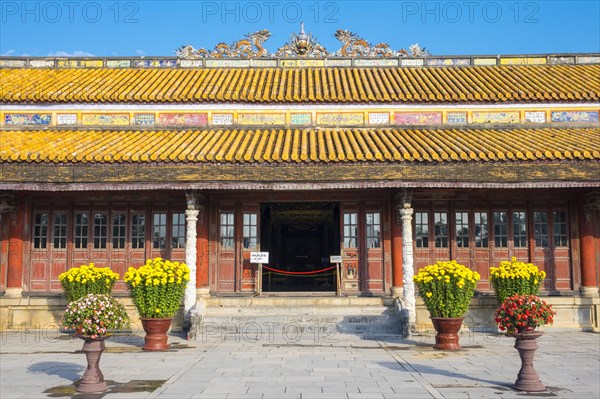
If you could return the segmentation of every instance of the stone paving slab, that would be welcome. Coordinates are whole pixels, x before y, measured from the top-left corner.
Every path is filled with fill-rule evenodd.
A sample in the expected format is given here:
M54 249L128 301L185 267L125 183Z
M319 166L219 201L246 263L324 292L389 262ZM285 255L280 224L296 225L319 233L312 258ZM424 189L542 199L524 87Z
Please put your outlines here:
M114 336L106 341L107 349L102 356L100 365L110 389L102 394L90 396L75 394L75 382L81 378L86 364L80 340L53 331L20 331L0 334L0 399L60 397L87 399L196 398L225 399L250 398L346 399L457 398L595 398L600 397L600 334L566 331L550 331L538 340L539 347L535 357L535 367L548 390L542 393L530 394L511 389L521 364L512 338L489 333L468 333L461 336L462 350L451 352L433 350L432 335L415 336L405 339L397 336L365 337L344 334L328 335L326 341L309 335L293 341L268 336L261 340L238 339L234 336L210 336L188 341L175 334L170 336L171 350L164 352L145 352L141 350L143 339L140 335Z

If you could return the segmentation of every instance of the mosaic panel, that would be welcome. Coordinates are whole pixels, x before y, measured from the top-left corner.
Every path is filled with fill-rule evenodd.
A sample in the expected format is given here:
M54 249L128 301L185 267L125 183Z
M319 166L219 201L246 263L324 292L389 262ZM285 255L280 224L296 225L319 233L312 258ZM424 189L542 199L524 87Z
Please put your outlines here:
M317 113L317 124L324 125L336 125L340 126L357 125L364 125L364 113Z
M52 60L30 60L29 63L30 67L35 68L54 67L54 61Z
M446 116L447 118L447 123L450 124L467 124L467 113L465 112L447 112Z
M422 59L402 59L401 62L401 66L423 66L424 64L424 60Z
M133 65L135 67L176 67L177 65L177 61L175 60L167 60L161 59L159 60L134 60Z
M427 65L432 66L470 66L470 59L466 58L433 58L427 60Z
M583 64L600 63L600 56L581 56L577 57L578 64Z
M208 115L205 113L160 113L159 116L159 124L169 126L204 126L208 124Z
M500 58L500 65L535 65L546 64L547 62L546 57L517 57L513 58Z
M237 60L209 59L207 60L206 61L206 66L209 67L249 67L250 65L250 61L248 60Z
M82 114L82 119L81 124L85 126L116 126L129 125L130 121L129 114Z
M390 120L390 114L386 112L384 113L369 113L368 116L369 120L369 124L373 125L380 124L389 124Z
M26 67L26 60L11 60L1 59L0 62L0 67Z
M144 126L153 125L155 124L155 115L153 114L135 114L134 117L134 124L136 125L140 125Z
M238 116L238 125L285 125L285 114L281 113L281 114L274 113L270 114L247 114L240 113Z
M78 61L76 60L57 60L57 66L60 67L77 67L78 65Z
M592 122L599 122L599 111L555 111L551 113L551 118L552 122L571 122L575 123Z
M76 125L77 123L77 114L58 114L57 117L57 125Z
M555 56L553 57L549 57L549 64L574 64L575 62L575 57L561 56Z
M270 60L256 59L252 59L250 60L251 66L262 67L277 67L277 60Z
M96 68L105 66L103 60L82 60L80 64L81 66L86 67Z
M398 66L398 60L396 59L356 59L354 62L355 66Z
M213 114L212 117L212 124L215 125L233 125L233 114Z
M304 59L299 59L296 66L301 67L320 67L325 66L325 61L321 59L317 60L313 60L309 59L308 60Z
M280 66L285 67L296 67L297 65L297 60L280 60Z
M546 112L542 111L525 111L525 122L534 123L545 123L546 121Z
M187 60L183 59L181 60L180 61L180 66L183 67L202 67L203 65L203 61L201 60Z
M131 61L129 60L107 60L106 62L106 66L110 68L120 68L124 67L126 68L131 66Z
M429 125L442 124L442 112L394 112L394 123L402 125Z
M519 112L472 112L472 122L475 123L519 123L520 119L519 116Z
M476 58L473 60L473 64L477 66L484 66L495 65L498 63L497 62L496 58Z
M312 115L309 113L292 113L290 116L290 123L293 125L308 125L312 123Z
M51 121L51 114L28 114L7 113L5 116L4 121L6 125L15 125L19 126L34 125L50 125Z
M325 64L326 66L335 67L348 67L352 65L352 61L349 59L327 59L325 60Z

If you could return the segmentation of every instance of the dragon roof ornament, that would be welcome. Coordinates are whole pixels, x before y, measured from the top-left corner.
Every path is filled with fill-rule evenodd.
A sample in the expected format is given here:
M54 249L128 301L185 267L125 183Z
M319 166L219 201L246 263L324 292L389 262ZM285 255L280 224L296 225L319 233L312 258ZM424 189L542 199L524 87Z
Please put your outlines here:
M262 45L272 34L266 29L245 35L243 39L238 40L230 45L222 42L216 45L212 52L202 48L196 49L191 45L182 46L174 52L178 57L187 59L208 58L252 58L267 57L290 58L321 58L344 57L423 57L431 54L417 43L410 46L409 50L401 49L397 51L393 50L385 43L371 44L356 34L347 30L338 30L334 35L343 45L337 52L327 52L312 34L305 32L303 23L301 23L300 32L292 34L290 40L271 55Z

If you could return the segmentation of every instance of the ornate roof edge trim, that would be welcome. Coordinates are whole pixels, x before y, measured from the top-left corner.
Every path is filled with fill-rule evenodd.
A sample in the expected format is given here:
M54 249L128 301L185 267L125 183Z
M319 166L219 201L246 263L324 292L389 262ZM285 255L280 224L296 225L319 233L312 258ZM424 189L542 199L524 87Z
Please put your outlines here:
M559 53L553 54L506 55L433 56L415 57L408 58L402 57L351 57L321 58L280 58L276 57L246 58L237 57L223 58L184 59L176 57L26 57L0 56L0 68L27 69L45 69L132 68L225 68L229 67L238 68L243 67L264 68L287 67L440 67L496 66L503 65L507 66L532 65L579 65L600 64L600 53Z

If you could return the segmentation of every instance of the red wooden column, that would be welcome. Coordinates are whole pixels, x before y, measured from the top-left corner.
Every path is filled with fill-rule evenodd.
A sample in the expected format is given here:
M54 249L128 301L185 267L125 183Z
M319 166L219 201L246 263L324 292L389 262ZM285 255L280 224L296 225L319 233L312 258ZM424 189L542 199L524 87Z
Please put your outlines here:
M202 206L200 209L198 224L197 245L197 272L196 285L197 289L208 289L209 248L208 231L209 233L208 224L208 213L206 207Z
M8 212L9 235L8 250L7 273L7 283L5 293L5 297L21 297L23 290L23 244L26 239L25 234L25 217L26 211L24 198L17 198L16 212Z
M582 296L599 296L599 291L598 282L596 277L597 271L595 247L594 227L592 223L595 214L594 209L600 202L600 196L597 192L594 197L587 195L584 201L580 196L578 207L580 213L579 218L579 228L581 251L581 286L580 290Z
M402 286L403 274L402 270L403 266L402 258L403 254L402 249L402 227L400 222L399 224L399 209L395 205L393 208L391 235L392 246L391 250L392 254L392 287L391 291L392 297L397 298L402 296Z

